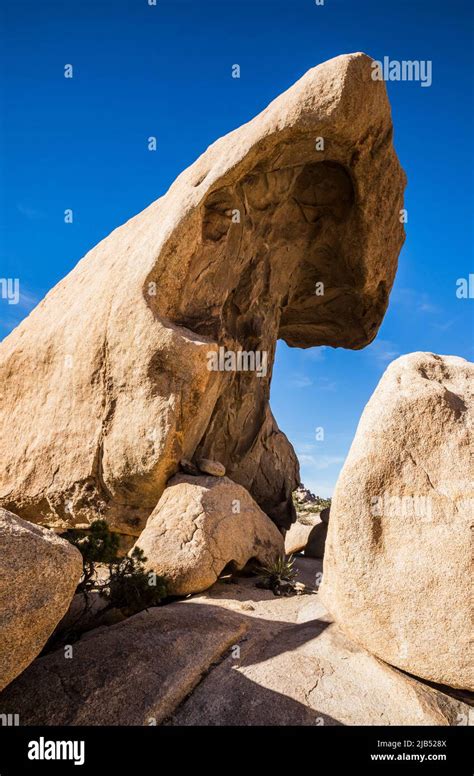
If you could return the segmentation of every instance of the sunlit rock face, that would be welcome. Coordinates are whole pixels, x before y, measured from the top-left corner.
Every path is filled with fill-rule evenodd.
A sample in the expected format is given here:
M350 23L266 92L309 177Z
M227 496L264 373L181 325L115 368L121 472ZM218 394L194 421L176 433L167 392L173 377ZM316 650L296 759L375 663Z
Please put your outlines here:
M83 566L80 552L68 542L46 529L32 524L0 508L0 691L25 669L40 652L69 607L82 573Z
M174 182L167 194L99 243L0 346L1 397L0 504L27 519L59 528L87 523L101 515L119 532L138 536L182 458L202 457L221 461L229 477L248 489L261 508L281 527L287 527L295 516L290 494L300 480L294 449L278 428L269 408L269 390L277 338L294 347L329 346L361 349L374 338L386 309L403 237L400 215L405 178L392 146L392 123L384 82L372 80L371 60L364 53L340 56L309 71L253 120L216 142ZM254 354L254 368L243 370L210 369L210 355L220 350Z
M365 409L335 489L324 558L324 569L321 596L337 621L349 636L375 655L405 671L438 684L474 691L474 668L472 658L472 600L470 583L472 576L472 536L474 495L472 430L474 426L474 364L459 357L417 352L400 357L389 365Z

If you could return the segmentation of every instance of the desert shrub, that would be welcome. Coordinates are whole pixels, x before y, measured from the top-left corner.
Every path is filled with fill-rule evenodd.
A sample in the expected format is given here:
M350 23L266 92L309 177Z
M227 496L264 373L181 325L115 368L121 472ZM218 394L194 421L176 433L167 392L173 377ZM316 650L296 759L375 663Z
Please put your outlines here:
M318 497L318 503L321 507L320 512L321 510L326 508L330 508L331 504L331 498L326 498Z
M294 560L292 556L288 557L280 556L273 562L260 568L259 571L261 578L257 586L264 589L270 589L276 595L287 595L292 593L295 588L295 580L298 572L294 567Z
M325 508L324 506L319 504L315 504L307 505L306 504L298 510L300 514L320 514L321 510Z
M108 600L110 606L121 610L130 615L148 607L155 606L166 596L166 580L152 572L146 573L144 566L146 559L142 549L134 548L131 555L109 564L109 577L105 586L102 591L102 595Z
M100 519L93 522L89 530L75 529L70 529L61 535L80 551L83 561L83 574L76 592L87 593L97 589L97 563L112 564L118 561L119 536L111 532L105 520Z
M128 616L151 606L156 606L166 595L166 579L145 570L146 557L141 549L135 548L129 556L118 557L119 541L118 535L111 532L105 520L95 520L89 530L71 529L62 535L81 552L83 563L83 573L76 592L84 594L86 609L89 605L89 593L97 593L107 601L107 609L112 608L120 609ZM108 566L108 575L103 579L99 578L98 563ZM105 612L101 609L100 616Z

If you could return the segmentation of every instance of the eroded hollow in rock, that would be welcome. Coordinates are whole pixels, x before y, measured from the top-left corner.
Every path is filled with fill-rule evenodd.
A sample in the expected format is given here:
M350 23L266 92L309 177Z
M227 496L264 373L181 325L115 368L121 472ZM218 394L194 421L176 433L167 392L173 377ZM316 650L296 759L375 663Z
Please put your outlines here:
M197 455L222 460L230 477L248 488L259 504L279 526L287 528L294 518L291 493L299 481L298 463L291 445L278 429L269 409L270 383L277 338L281 338L291 346L304 347L323 345L354 347L365 345L380 322L379 304L367 304L359 291L364 285L362 262L355 260L362 248L358 243L361 233L354 189L350 174L342 165L328 160L274 169L255 169L233 185L219 188L208 195L201 208L202 227L200 239L191 258L182 290L173 307L163 298L156 300L157 307L174 323L217 342L227 350L264 353L267 360L265 375L243 370L230 374L214 408L210 422L197 448ZM380 307L386 306L386 294L383 286L380 291ZM325 289L323 294L316 294L317 287ZM274 460L280 450L279 465Z
M360 270L360 265L353 268L343 248L354 225L351 218L355 198L351 179L347 171L338 163L320 162L263 172L256 170L242 179L238 184L213 191L202 206L202 239L192 258L183 293L176 307L168 310L167 316L175 323L217 340L234 340L249 350L273 343L279 336L291 345L307 347L317 344L343 344L329 341L332 333L340 339L348 338L346 346L353 347L354 334L337 330L333 318L337 316L337 304L353 303L354 290L358 284L354 273ZM323 282L326 290L324 296L314 294L317 282ZM358 323L360 315L355 313L354 323Z

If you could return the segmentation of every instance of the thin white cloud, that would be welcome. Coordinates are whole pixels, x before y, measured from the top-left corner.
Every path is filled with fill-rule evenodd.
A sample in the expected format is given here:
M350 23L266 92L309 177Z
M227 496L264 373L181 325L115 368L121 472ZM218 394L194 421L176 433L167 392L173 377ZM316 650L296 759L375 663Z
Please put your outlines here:
M310 453L314 451L316 446L315 444L305 443L303 443L298 445L298 451L302 454L306 454Z
M305 486L317 495L327 498L332 496L345 457L341 455L310 455L297 451L298 458L300 462L301 470L301 479ZM320 478L320 472L326 472L324 480Z
M17 304L9 304L7 299L0 298L0 328L2 331L1 338L6 337L37 305L41 299L40 296L23 287L20 281L20 290L19 299Z
M377 339L367 348L367 353L376 360L379 365L384 367L389 363L400 355L400 352L397 345L389 340Z
M333 481L329 480L322 481L309 476L303 480L304 486L308 488L311 492L320 497L325 498L332 498L333 492L337 480L336 476Z
M307 375L297 374L290 378L289 382L292 387L299 388L304 388L308 387L314 383Z
M314 379L304 374L294 374L289 380L290 386L297 388L306 388L313 385L316 391L334 391L337 387L337 383L329 378L324 376L319 376Z
M437 305L433 303L429 295L425 292L420 292L412 288L401 288L393 291L391 297L391 302L409 308L412 312L415 311L426 314L433 315L439 314L443 311Z
M432 324L434 328L442 332L449 330L454 324L455 323L457 319L451 319L441 323L434 323Z
M38 304L40 300L39 296L29 291L24 289L20 287L20 294L19 307L23 310L31 311Z
M327 377L318 377L314 383L316 388L321 391L333 391L337 389L337 384L335 381L331 380Z
M309 348L304 350L303 353L305 357L313 361L319 362L324 360L326 356L326 346L318 346L320 347Z
M340 466L345 460L344 456L336 455L311 455L297 452L298 458L302 466L307 467L318 471L326 469L336 465Z
M431 314L436 314L439 312L439 308L435 305L430 302L424 301L419 304L418 308L420 312L425 312Z

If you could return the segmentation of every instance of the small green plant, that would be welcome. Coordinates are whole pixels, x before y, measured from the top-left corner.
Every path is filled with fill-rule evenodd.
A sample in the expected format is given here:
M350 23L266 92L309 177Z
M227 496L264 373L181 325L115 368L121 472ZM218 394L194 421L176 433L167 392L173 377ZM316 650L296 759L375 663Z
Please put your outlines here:
M97 589L97 563L112 564L118 560L117 555L119 547L119 538L117 534L111 532L105 520L100 519L93 522L89 530L70 529L61 536L66 539L80 551L83 561L83 573L76 592L86 594Z
M91 630L99 625L113 623L153 606L157 606L167 595L166 580L153 572L148 572L145 567L146 557L141 549L135 548L128 556L119 557L119 536L110 530L105 520L100 519L93 522L89 529L70 529L61 535L77 548L82 555L83 571L76 592L83 596L83 605L78 604L69 618L54 631L44 648L42 654L46 654L63 646L77 641L86 630ZM98 604L98 596L103 599L103 605Z
M158 604L166 595L166 584L165 580L152 572L146 573L144 566L146 558L141 548L134 548L130 555L109 564L109 577L101 593L108 601L110 607L117 608L129 615Z
M118 557L119 543L119 536L111 532L105 520L95 520L89 530L71 529L62 535L81 552L83 563L83 573L76 592L84 594L85 607L83 614L90 609L90 593L97 593L107 601L107 607L100 610L101 617L107 609L116 608L128 616L150 607L158 605L166 595L166 579L145 570L146 557L141 549L135 548L129 556ZM101 580L97 564L107 565L108 573Z
M294 561L293 556L286 557L281 555L274 561L258 569L262 579L257 583L258 588L269 589L276 595L289 595L295 590L295 580L298 573L294 566Z
M320 514L323 509L330 505L330 500L321 500L325 502L324 503L311 505L306 505L302 506L299 510L297 510L298 515L304 515L313 514L315 515ZM329 504L325 503L329 501Z

